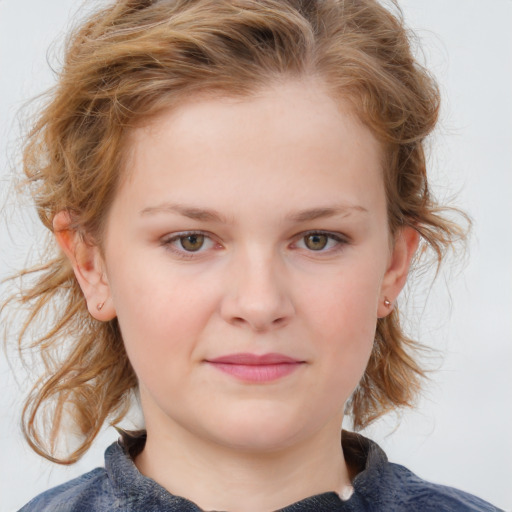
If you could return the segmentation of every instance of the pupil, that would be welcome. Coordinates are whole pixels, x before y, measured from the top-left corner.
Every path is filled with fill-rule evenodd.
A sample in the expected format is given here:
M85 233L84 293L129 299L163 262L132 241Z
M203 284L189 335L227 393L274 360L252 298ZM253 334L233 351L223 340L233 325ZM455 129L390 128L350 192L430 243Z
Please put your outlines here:
M181 244L184 249L188 251L195 251L199 250L202 246L204 242L204 235L189 235L181 239Z
M320 250L324 249L328 242L328 238L326 235L318 234L310 235L305 237L305 243L308 248L312 250Z

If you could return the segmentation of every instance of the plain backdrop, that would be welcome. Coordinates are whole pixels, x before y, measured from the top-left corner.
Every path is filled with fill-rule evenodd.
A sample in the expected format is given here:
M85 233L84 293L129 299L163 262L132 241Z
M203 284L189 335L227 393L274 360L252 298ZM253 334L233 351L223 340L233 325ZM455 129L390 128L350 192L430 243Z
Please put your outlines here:
M445 353L416 411L382 420L366 432L385 448L391 460L405 465L425 479L465 489L507 510L512 510L512 0L405 0L401 2L408 25L418 34L423 48L421 56L440 82L443 98L441 124L433 140L430 160L436 193L445 198L457 193L455 204L465 209L475 222L466 265L443 273L432 288L426 280L409 305L415 319L410 326L422 341ZM75 0L0 0L0 205L6 214L0 226L0 279L22 265L26 257L36 249L31 244L38 234L31 208L13 212L15 199L9 187L9 174L18 163L19 129L17 113L25 101L48 88L54 81L48 61L58 69L60 45L80 4ZM74 467L54 466L33 454L24 444L19 427L20 404L29 384L22 372L15 381L4 354L0 355L0 512L15 510L39 492L102 464L104 448L118 436L109 428L98 439L92 450Z

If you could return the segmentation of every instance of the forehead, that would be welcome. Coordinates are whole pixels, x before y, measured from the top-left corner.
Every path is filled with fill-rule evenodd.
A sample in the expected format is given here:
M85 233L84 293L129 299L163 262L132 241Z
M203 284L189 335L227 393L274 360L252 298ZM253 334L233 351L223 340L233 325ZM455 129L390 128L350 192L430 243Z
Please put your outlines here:
M372 134L360 120L350 101L337 91L338 98L332 94L333 90L321 77L307 76L294 78L283 76L271 81L264 87L259 87L239 94L217 89L211 89L177 96L169 99L169 108L162 108L149 118L143 118L127 134L133 144L152 137L156 138L174 125L175 129L180 132L180 137L192 136L199 140L200 136L214 137L217 132L219 137L225 136L217 128L228 125L243 116L245 119L243 132L239 131L239 135L261 135L263 131L257 132L263 123L268 128L275 127L276 131L264 130L270 137L279 131L276 142L286 136L293 138L302 130L303 135L312 139L306 129L319 129L350 124L358 127L358 136L360 143L374 145L375 140ZM324 131L322 136L327 137L330 132Z
M294 195L297 199L309 197L317 201L329 191L330 195L368 202L375 201L374 190L382 188L381 148L374 136L355 116L347 103L334 100L317 81L298 80L278 83L256 92L248 97L236 97L205 95L189 98L180 106L167 110L130 134L129 143L130 154L127 163L126 185L142 194L146 192L158 196L188 196L193 188L197 197L206 198L211 202L217 197L233 195L238 187L238 194L259 191L255 198L264 204L271 188Z

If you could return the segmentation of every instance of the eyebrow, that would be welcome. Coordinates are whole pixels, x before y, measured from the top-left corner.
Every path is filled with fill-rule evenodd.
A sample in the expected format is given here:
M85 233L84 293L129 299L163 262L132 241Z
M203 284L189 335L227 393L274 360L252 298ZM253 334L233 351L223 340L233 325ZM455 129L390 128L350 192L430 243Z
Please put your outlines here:
M310 221L322 218L326 218L336 216L347 216L355 212L364 213L369 213L367 209L359 205L339 205L339 206L315 208L304 210L288 215L285 219L297 222L303 222Z
M176 213L180 215L194 220L224 223L228 223L227 219L218 212L214 210L189 206L180 204L165 203L152 207L144 208L140 213L142 217L149 214L166 213Z
M171 203L165 203L152 207L145 208L140 212L141 216L160 213L176 213L180 215L194 220L215 222L228 224L229 222L227 218L215 210ZM287 221L299 222L303 222L336 216L347 216L353 213L369 213L367 209L359 205L338 205L330 207L323 207L307 209L289 214L285 217Z

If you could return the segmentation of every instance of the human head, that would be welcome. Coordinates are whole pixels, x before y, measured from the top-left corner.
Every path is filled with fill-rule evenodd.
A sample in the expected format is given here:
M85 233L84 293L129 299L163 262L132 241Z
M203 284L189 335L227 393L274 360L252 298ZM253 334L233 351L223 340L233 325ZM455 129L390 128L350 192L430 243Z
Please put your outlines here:
M51 230L55 215L64 209L70 215L70 230L101 247L104 223L113 197L123 175L123 158L128 154L127 137L131 129L195 94L248 95L281 77L317 76L324 81L333 98L344 99L382 144L384 181L386 186L390 235L403 226L413 226L440 257L454 227L440 217L431 198L426 177L423 141L435 125L439 104L437 88L426 72L414 62L407 34L399 18L374 1L327 1L272 0L216 2L212 0L183 1L119 1L90 18L70 40L63 69L53 96L31 134L25 152L25 168L42 221ZM63 255L49 262L39 281L25 297L35 300L35 318L49 299L64 292L66 308L55 330L40 341L69 337L73 348L64 363L48 369L48 377L34 393L26 408L26 432L35 447L41 449L34 422L40 404L54 398L62 408L66 401L73 405L75 417L86 439L74 458L83 453L109 414L122 416L129 390L136 387L136 380L124 352L116 320L105 324L91 320L70 266ZM386 411L412 402L422 370L409 353L414 344L403 335L396 310L378 322L375 346L368 368L349 406L356 427L362 427ZM95 398L100 394L106 398L97 407Z

